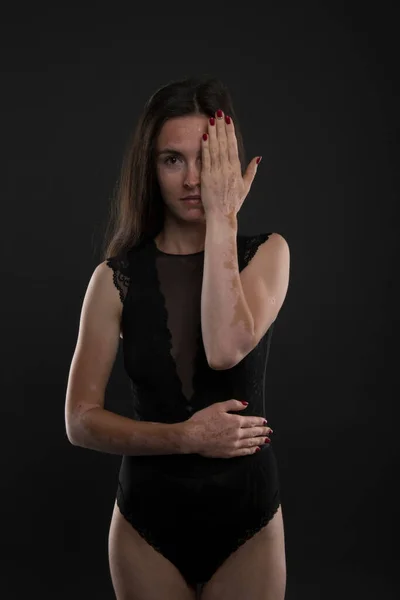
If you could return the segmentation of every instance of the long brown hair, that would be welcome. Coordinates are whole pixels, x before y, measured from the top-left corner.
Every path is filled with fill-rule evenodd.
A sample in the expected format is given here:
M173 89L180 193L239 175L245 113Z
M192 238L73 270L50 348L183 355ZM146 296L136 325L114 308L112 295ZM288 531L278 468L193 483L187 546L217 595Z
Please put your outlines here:
M164 224L164 205L156 174L155 151L157 137L164 123L171 118L194 114L203 114L209 117L214 115L219 108L234 119L238 150L243 175L246 159L241 130L233 106L231 96L227 88L218 78L210 76L200 76L173 81L159 88L147 101L135 129L129 138L123 158L120 174L111 197L110 210L104 238L102 259L105 260L141 243L144 239L158 235Z

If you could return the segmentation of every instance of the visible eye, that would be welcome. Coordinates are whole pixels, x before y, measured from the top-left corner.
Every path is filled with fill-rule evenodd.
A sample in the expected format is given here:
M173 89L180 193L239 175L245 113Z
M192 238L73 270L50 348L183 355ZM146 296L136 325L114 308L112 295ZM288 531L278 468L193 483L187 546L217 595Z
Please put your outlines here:
M173 160L178 160L178 157L174 156L170 156L168 157L164 160L164 164L168 164L175 165L176 163L167 162Z

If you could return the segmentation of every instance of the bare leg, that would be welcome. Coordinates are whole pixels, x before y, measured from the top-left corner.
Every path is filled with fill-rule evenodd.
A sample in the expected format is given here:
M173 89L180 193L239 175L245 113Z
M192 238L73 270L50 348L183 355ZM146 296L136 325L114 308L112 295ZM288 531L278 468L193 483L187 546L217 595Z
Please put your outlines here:
M115 502L110 528L108 541L109 553L109 562L112 581L117 600L171 600L195 600L195 590L188 585L176 566L147 543L122 515Z
M267 525L241 546L223 563L204 587L201 599L206 600L258 600L284 600L286 585L286 565L283 520L281 506Z

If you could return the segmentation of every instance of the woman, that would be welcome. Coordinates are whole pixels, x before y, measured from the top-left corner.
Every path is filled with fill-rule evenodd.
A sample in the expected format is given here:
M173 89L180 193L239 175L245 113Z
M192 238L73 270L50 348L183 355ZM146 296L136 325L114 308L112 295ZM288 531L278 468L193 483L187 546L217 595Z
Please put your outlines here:
M82 447L123 455L109 537L109 560L112 582L118 600L225 600L283 600L285 592L286 576L284 537L277 468L265 415L264 382L273 324L284 301L289 281L289 248L284 238L275 232L246 236L237 233L237 214L252 184L259 160L253 159L242 176L245 159L242 138L228 90L218 79L204 77L173 82L159 89L147 102L124 159L116 197L116 207L103 262L94 270L83 303L78 340L69 375L66 403L66 422L69 441ZM105 392L121 337L123 341L124 365L130 379L135 419L130 419L103 409Z

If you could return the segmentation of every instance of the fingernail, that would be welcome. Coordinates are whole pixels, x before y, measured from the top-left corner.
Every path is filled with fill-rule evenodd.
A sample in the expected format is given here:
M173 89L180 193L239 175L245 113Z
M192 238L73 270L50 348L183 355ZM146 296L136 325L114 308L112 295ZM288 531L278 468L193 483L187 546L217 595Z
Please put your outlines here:
M267 424L268 421L266 420L264 420L264 424Z
M245 401L241 401L243 405L247 406L249 403Z
M272 441L268 438L269 437L265 438L265 443L269 443Z
M262 448L258 447L256 448L256 452L260 451L261 449Z
M257 165L261 162L262 158L262 156L259 156L256 160Z
M229 124L231 123L231 121L230 117L226 115L225 118L226 123Z
M223 111L219 109L217 112L217 116L218 118L222 118L223 114Z

